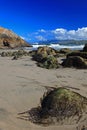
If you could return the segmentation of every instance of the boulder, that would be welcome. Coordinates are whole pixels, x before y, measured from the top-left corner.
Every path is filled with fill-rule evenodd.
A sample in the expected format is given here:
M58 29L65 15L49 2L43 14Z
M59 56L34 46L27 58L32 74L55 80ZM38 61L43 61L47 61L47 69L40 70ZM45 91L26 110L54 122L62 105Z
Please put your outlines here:
M57 58L51 55L50 55L42 60L44 61L40 63L39 61L38 66L48 69L50 69L55 68L55 69L59 68L59 66Z
M61 88L52 88L49 92L49 90L45 93L44 94L40 101L40 106L33 108L28 111L24 112L18 114L20 119L28 120L34 123L38 124L47 125L51 125L56 123L60 125L65 125L69 124L69 125L78 123L78 122L80 123L85 120L87 116L84 117L85 114L86 116L87 110L87 98L83 96L78 93L64 87L59 87Z
M31 52L30 52L34 60L39 61L37 62L42 62L42 60L50 55L55 56L56 58L57 54L57 51L54 49L46 46L44 47L39 47L35 52L35 50Z
M56 50L54 49L46 46L44 47L39 47L35 52L35 50L31 53L30 54L32 55L33 59L34 60L38 62L37 64L39 67L48 68L46 69L58 68L59 66L58 61L56 55L57 57Z
M67 53L67 57L74 56L79 56L83 58L87 59L87 52L83 52L77 51L76 52L72 52L68 54Z
M68 89L61 87L62 88L58 88L54 90L53 90L45 95L43 98L41 102L41 106L40 117L43 118L49 118L50 116L50 118L54 117L52 118L56 117L57 119L57 121L59 121L63 119L71 117L78 116L79 119L79 113L80 115L84 112L86 112L87 108L87 98L82 96L79 94Z
M61 49L60 49L59 53L66 54L70 53L71 52L73 51L67 48L63 48Z
M81 69L87 69L87 59L85 59L79 56L71 56L69 57L68 57L63 61L62 66L67 67L73 67Z

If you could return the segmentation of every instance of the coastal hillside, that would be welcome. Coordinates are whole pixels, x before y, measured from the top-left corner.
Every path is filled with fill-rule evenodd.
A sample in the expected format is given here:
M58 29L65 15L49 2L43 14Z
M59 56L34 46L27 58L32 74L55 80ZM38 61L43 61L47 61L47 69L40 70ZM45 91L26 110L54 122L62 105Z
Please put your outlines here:
M5 28L0 27L0 49L11 48L24 47L30 47L31 45L24 40L19 36L10 30L9 30Z

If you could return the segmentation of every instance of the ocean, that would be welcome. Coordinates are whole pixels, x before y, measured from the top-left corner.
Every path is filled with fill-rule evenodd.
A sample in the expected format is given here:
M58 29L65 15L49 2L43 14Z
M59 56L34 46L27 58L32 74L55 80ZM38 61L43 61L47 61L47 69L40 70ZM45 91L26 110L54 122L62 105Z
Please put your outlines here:
M67 44L55 43L51 44L53 43L49 44L43 43L45 44L37 43L33 43L31 48L26 47L27 51L28 49L35 50L39 47L46 46L51 47L57 50L59 50L63 48L68 48L72 50L82 50L84 46L84 44Z

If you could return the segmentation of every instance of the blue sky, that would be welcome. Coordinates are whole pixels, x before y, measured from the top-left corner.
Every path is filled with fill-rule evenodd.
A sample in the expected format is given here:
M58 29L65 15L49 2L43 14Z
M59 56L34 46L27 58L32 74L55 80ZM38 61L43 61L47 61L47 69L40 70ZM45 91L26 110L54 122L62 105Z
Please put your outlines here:
M7 28L14 31L16 33L24 38L25 40L30 41L40 40L55 39L87 39L87 0L0 0L0 26Z

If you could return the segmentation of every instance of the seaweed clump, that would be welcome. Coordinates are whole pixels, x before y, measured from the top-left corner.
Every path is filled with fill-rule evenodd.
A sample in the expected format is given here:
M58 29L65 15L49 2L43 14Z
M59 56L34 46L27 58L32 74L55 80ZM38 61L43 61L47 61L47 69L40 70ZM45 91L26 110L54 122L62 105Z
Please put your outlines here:
M69 117L77 115L82 114L85 109L87 104L87 100L86 98L81 96L81 95L70 90L65 88L58 88L50 92L44 97L43 98L42 102L41 103L41 117L51 116L52 117L56 117L60 119L61 118Z
M86 114L87 108L87 98L82 96L79 94L68 89L64 88L60 87L62 88L58 88L46 93L43 97L41 101L41 106L40 106L36 108L32 108L30 111L26 112L27 115L28 113L28 120L29 120L34 123L43 124L48 124L46 125L54 123L65 124L67 123L70 124L79 122L80 118L82 118L84 114L85 112ZM21 113L24 114L25 114L25 113Z

